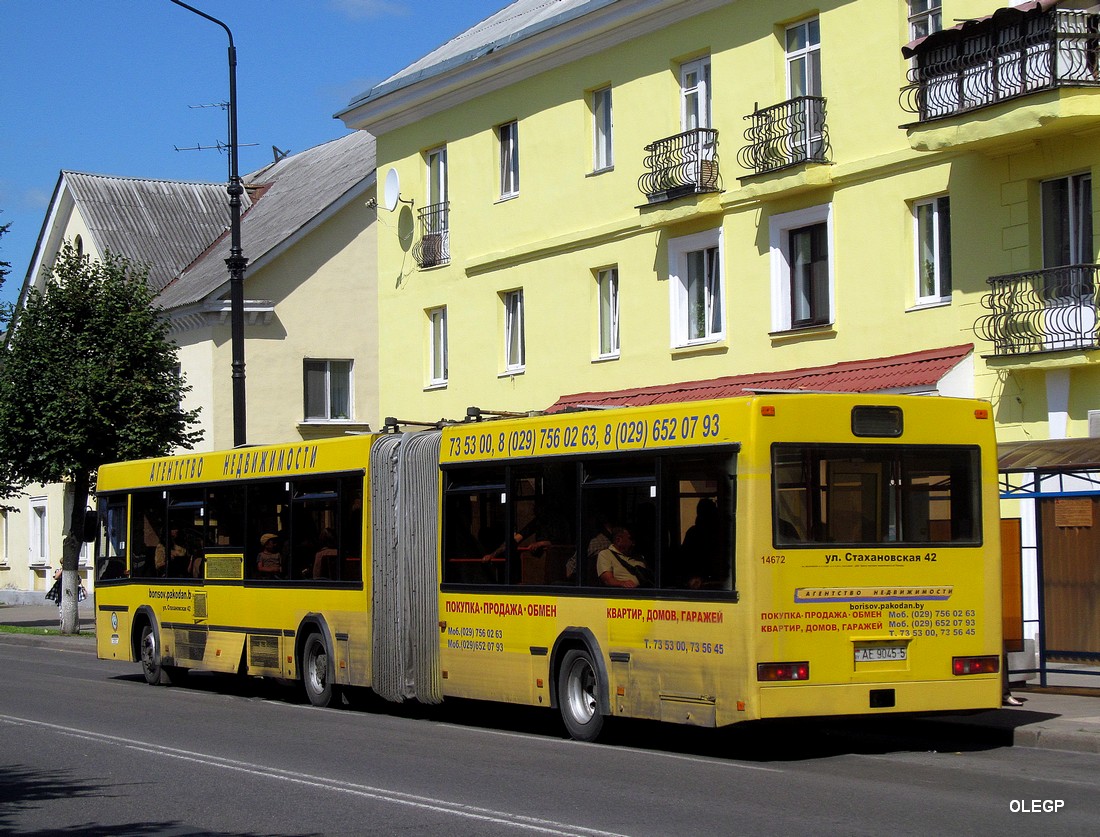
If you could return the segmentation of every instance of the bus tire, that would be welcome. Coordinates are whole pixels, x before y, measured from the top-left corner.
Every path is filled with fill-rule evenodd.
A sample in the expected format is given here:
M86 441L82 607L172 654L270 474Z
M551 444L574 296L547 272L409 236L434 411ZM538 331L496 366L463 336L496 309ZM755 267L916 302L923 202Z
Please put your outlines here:
M321 634L314 631L306 638L303 648L300 668L304 690L309 701L314 706L324 708L333 704L334 688L332 683L330 661L331 655Z
M169 675L162 663L160 639L157 630L151 625L147 623L142 628L139 646L139 656L145 681L151 685L167 685L170 681Z
M600 711L599 680L595 666L588 652L583 650L574 649L566 652L558 673L558 704L567 733L575 740L590 742L597 740L604 726L604 718Z

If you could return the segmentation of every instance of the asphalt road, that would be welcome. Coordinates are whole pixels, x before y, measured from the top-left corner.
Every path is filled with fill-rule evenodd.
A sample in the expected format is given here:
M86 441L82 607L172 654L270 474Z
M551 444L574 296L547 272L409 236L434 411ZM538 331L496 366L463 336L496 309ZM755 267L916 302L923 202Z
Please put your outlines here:
M925 740L922 728L895 722L768 724L714 731L640 723L620 724L606 743L588 745L564 739L550 711L457 702L436 708L389 706L366 698L358 710L318 710L296 701L294 690L264 681L196 675L186 687L149 688L134 665L99 662L85 653L27 645L0 635L0 833L18 834L141 835L294 835L313 834L490 835L963 834L1094 834L1100 813L1100 755L1004 748L968 738Z

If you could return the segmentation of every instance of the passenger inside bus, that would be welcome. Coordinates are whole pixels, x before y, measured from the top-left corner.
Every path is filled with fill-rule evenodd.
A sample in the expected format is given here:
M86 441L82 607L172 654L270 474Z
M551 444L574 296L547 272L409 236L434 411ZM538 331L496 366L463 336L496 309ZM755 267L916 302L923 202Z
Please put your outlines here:
M280 538L274 534L265 534L260 538L261 550L256 557L256 568L258 577L271 579L280 577L283 567L283 557L280 551Z
M653 579L642 555L635 553L635 543L630 530L624 527L617 527L612 530L612 541L610 546L600 552L597 558L597 572L600 582L605 585L624 588L653 587Z
M710 498L703 498L698 501L694 523L685 534L680 552L684 570L684 586L690 589L720 589L728 577L728 562L723 559L721 519L717 504Z
M320 548L314 556L312 575L313 579L328 579L339 578L338 553L335 543L335 538L330 528L322 528L319 537Z

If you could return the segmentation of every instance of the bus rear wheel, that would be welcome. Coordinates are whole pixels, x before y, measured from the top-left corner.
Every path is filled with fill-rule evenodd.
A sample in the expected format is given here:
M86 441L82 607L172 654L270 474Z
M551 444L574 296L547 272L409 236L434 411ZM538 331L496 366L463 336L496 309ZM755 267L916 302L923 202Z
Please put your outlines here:
M304 690L309 701L313 706L324 708L333 704L334 688L330 676L330 655L324 639L317 633L312 633L307 638L302 651L301 670Z
M604 717L600 711L599 681L595 667L588 652L574 649L566 652L558 674L558 702L563 721L570 736L576 740L590 742L596 740L603 729Z

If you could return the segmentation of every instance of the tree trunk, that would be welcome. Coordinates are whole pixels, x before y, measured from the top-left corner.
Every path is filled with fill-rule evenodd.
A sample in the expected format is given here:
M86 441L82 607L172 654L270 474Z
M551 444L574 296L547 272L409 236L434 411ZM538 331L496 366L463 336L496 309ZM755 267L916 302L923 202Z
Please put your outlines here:
M63 540L62 569L61 634L76 634L79 629L78 606L78 594L80 582L77 570L80 550L83 542L84 521L89 489L89 473L85 470L79 470L74 473L71 485L72 497L72 506Z

